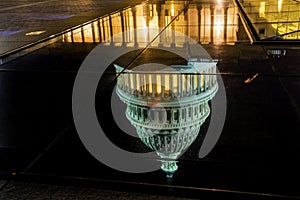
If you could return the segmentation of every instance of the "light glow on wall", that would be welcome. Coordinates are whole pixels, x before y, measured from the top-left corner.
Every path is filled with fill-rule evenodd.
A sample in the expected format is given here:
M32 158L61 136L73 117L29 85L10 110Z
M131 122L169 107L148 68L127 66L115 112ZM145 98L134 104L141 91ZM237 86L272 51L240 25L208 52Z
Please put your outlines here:
M175 45L177 47L182 47L185 42L181 37L174 38L168 33L173 30L187 35L202 44L207 44L211 42L219 44L222 43L233 44L237 40L236 36L236 32L238 24L237 13L232 3L227 9L221 4L214 8L210 7L210 5L206 3L201 3L201 7L197 6L197 4L191 4L188 8L186 14L182 13L181 15L177 16L180 10L184 9L185 4L178 1L176 4L170 3L166 3L161 5L157 11L158 4L152 4L146 9L141 5L123 11L100 19L63 35L63 42L80 42L91 43L106 42L108 43L103 45L111 45L120 46L126 44L127 47L131 47L135 45L142 45L149 42L153 36L159 34L159 29L170 23L173 17L177 17L175 21L159 36L168 42L167 45ZM123 31L127 32L124 37L120 37L116 40L112 41L105 41L112 36L122 32ZM135 29L145 28L138 35L134 35L134 32L128 31ZM159 40L155 40L150 45L154 47L159 45ZM265 5L262 1L262 6L261 10L263 10Z
M171 16L175 16L174 4L171 4Z
M282 0L278 0L278 12L281 12L282 6Z
M260 2L259 11L259 17L265 17L265 2L263 1L264 2Z

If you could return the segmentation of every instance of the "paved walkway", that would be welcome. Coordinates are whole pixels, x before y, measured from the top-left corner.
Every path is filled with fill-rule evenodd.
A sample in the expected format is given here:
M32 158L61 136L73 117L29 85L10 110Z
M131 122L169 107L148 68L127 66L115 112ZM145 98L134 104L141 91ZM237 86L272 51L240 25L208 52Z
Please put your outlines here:
M142 0L112 0L108 1L102 0L71 0L73 1L65 0L27 0L29 1L17 0L13 1L7 0L0 0L0 57L14 50L45 38L76 26L88 21L126 7L137 4L142 2Z
M0 190L0 199L8 199L12 200L27 199L41 199L48 200L52 199L59 200L77 200L89 199L98 200L96 199L107 200L141 200L145 199L150 200L166 200L164 199L173 200L188 200L187 198L183 198L167 196L154 195L150 195L139 193L122 192L116 191L95 189L85 188L72 187L62 186L58 186L43 184L32 183L18 182L8 182L4 188ZM1 180L0 185L1 187Z

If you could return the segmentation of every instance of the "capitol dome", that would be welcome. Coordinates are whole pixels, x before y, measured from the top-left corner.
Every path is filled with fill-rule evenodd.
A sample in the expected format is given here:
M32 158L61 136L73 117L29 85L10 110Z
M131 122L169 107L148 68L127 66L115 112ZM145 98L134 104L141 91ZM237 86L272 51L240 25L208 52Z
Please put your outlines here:
M176 161L182 154L194 141L198 135L201 126L209 115L210 111L208 103L215 95L218 89L216 70L216 62L213 60L197 58L191 58L186 65L175 65L167 66L155 63L141 65L132 69L125 69L121 66L115 65L117 80L117 94L122 101L127 104L126 117L135 128L139 137L145 145L155 152L159 156L162 163L161 169L166 172L168 178L172 178L173 173L178 169Z

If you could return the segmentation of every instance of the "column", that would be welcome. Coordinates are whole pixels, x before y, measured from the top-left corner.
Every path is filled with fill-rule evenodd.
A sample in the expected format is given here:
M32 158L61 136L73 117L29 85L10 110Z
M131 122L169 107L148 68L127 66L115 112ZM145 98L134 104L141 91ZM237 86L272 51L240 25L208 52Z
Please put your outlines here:
M126 88L126 92L130 92L129 78L127 73L124 73L125 83Z
M227 20L228 16L227 18L228 14L228 9L227 4L224 9L224 39L226 44L227 42Z
M134 33L134 46L138 46L137 40L137 36L136 23L137 23L136 20L137 20L136 17L136 11L134 7L132 10L133 19Z
M142 96L141 89L142 91L141 78L141 74L139 72L136 74L137 78L137 86L138 96Z
M186 79L186 83L185 90L186 88L186 93L185 93L187 97L189 95L190 85L190 75L187 74L185 75Z
M131 95L133 86L132 76L131 72L127 72L126 74L128 77L128 82L129 92Z
M201 92L201 76L199 75L197 75L198 79L197 86L197 93L200 94Z
M99 35L99 42L101 43L102 42L101 29L100 20L98 20L97 23L97 27Z
M165 74L161 74L161 99L164 99L165 87L166 87L165 80Z
M141 122L143 122L145 118L144 113L146 112L144 110L146 109L142 108L141 109Z
M199 105L201 116L203 116L203 104L201 104Z
M102 19L102 26L103 40L101 41L105 41L106 39L105 28L104 19Z
M133 94L137 95L138 94L134 94L136 93L134 92L138 90L137 86L136 73L135 72L131 72L133 77Z
M162 22L162 19L163 21L164 17L162 17L162 11L161 13L162 8L161 5L163 4L159 3L155 5L157 6L156 7L158 18L157 16L158 20L158 27L162 27L164 26ZM159 46L162 46L162 43L163 37L161 33L159 36Z
M190 74L190 95L193 95L194 91L194 78L193 74Z
M195 93L195 81L196 79L195 74L191 74L191 95L194 95Z
M139 73L140 81L140 92L143 97L145 96L146 91L146 87L144 79L144 74Z
M171 98L175 96L177 93L177 88L175 91L176 86L175 85L175 80L177 83L176 75L172 73L169 73L169 97L171 97Z
M171 48L175 48L176 46L175 38L177 38L175 36L175 29L176 31L175 26L175 19L171 24L171 29L174 30L174 31L170 32L172 33L171 38L171 46L170 44ZM172 16L171 16L171 21L176 17Z
M166 110L162 110L161 113L162 111L161 115L162 113L162 121L160 122L165 123L166 123L167 119L167 115Z
M198 82L198 77L197 73L198 73L197 71L194 75L194 94L197 94L197 92L198 86L197 88Z
M171 114L170 119L170 124L171 124L175 123L174 116L174 110L175 109L171 108L170 113Z
M180 74L177 75L178 77L177 76L178 80L178 96L180 96L181 98L182 94L182 75Z
M169 74L169 92L168 97L172 97L174 95L174 91L173 84L174 86L173 81L173 74Z
M185 122L188 122L189 116L189 108L187 108L189 107L185 108L186 112L186 115Z
M102 42L103 40L101 29L101 20L100 18L97 22L97 24L99 35L99 42Z
M184 123L185 122L187 121L187 109L185 107L181 110L183 111L182 115L183 119L182 117Z
M119 72L123 74L121 74L122 78L122 88L124 91L126 87L125 84L125 80L123 72Z
M85 42L85 38L84 31L83 27L81 27L81 34L82 42L84 43Z
M215 15L214 10L214 8L211 4L210 8L211 14L211 35L210 33L211 40L210 40L212 44L214 41L214 36L213 38L214 34L214 13Z
M201 43L200 41L201 41L200 37L201 39L201 12L202 6L201 5L197 5L197 9L198 13L197 12L198 16L198 42Z
M93 43L95 43L96 42L95 31L94 21L91 25L92 31Z
M152 97L155 97L155 95L157 92L157 87L155 86L156 80L156 76L157 75L153 74L151 76L152 82L151 80L152 88Z
M155 83L156 89L155 96L158 95L156 96L161 97L162 89L163 89L162 86L163 82L162 84L162 75L160 74L156 74L155 77L156 83L155 81L156 85Z
M145 80L144 78L145 83L144 83L146 87L146 89L145 87L146 91L145 96L149 96L150 94L150 90L149 85L150 85L149 81L149 77L148 74L145 74L144 76Z
M122 46L125 46L126 45L125 40L125 29L124 22L125 18L123 14L123 11L120 12L121 21L122 35Z
M112 21L111 15L109 15L109 22L110 36L110 43L112 46L114 42L113 39L113 34Z
M135 106L135 119L138 120L139 119L138 114L138 106Z
M181 125L182 119L182 109L180 109L182 108L178 109L179 114L178 115L178 121Z

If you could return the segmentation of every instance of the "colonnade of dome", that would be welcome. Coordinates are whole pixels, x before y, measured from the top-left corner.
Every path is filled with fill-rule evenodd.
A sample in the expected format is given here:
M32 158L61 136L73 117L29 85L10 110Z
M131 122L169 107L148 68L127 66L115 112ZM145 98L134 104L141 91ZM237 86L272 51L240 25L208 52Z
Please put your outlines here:
M185 97L197 95L206 91L210 89L216 85L216 76L214 76L216 73L216 66L199 71L192 71L189 69L182 71L184 72L170 71L162 71L154 72L140 71L128 70L122 71L122 68L116 66L116 73L120 74L118 78L118 88L129 95L133 95L139 98L152 98L158 100L166 100L171 99L174 97ZM192 68L194 67L189 65L185 68Z

